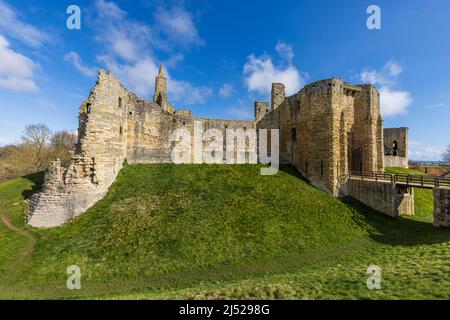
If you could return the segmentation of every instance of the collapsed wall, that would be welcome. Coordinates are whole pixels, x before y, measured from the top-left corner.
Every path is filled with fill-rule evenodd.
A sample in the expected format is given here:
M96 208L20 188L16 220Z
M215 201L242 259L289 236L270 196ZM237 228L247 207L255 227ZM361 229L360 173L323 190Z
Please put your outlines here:
M408 163L409 159L408 152L408 133L409 129L405 127L399 128L384 128L384 159L386 167L400 167L407 168L409 167Z
M29 224L36 227L51 227L60 225L79 215L103 197L121 169L126 155L126 119L127 105L130 94L111 73L100 70L97 82L86 101L80 106L78 137L75 153L72 157L70 165L66 168L62 167L58 160L53 162L47 171L41 192L32 196L29 208Z
M28 222L33 227L51 227L58 226L81 214L106 195L108 189L115 180L125 161L130 164L145 163L170 163L173 144L170 140L170 134L174 129L182 128L193 135L195 121L201 121L204 129L217 129L225 136L226 129L240 129L245 130L254 127L254 121L225 120L193 117L189 110L176 110L168 104L166 95L160 92L160 104L139 98L127 90L112 73L100 70L97 82L86 101L81 105L79 115L78 141L69 166L64 168L58 160L51 163L46 173L42 190L30 198ZM160 69L159 82L165 79Z

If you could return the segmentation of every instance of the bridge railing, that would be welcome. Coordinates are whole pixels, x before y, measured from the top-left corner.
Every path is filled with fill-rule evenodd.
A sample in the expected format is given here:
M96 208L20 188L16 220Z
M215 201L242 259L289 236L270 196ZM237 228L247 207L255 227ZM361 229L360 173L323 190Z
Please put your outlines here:
M354 177L361 178L362 180L367 179L378 181L389 181L392 183L398 183L415 186L428 187L433 187L437 188L442 187L450 187L450 179L446 178L421 175L401 174L403 173L395 174L391 174L383 172L352 172L349 176Z

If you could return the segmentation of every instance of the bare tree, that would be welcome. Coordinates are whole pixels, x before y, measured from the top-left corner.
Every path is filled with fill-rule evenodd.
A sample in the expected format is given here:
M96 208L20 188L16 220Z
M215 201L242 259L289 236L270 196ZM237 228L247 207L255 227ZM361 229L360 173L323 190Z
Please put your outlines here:
M442 155L442 159L445 163L450 164L450 144L447 148L447 149Z
M33 124L26 126L23 134L22 139L24 143L33 147L35 155L35 163L34 165L36 170L42 170L45 162L46 151L46 146L49 141L51 135L51 131L46 124Z
M77 135L66 130L56 132L51 138L50 141L50 146L53 159L59 158L63 166L66 166L70 161L70 152L74 150L75 144L77 139Z

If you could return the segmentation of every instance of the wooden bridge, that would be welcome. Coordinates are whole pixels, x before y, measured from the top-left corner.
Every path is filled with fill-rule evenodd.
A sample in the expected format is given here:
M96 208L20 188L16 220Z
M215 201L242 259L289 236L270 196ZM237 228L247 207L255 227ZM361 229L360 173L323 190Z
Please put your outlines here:
M351 178L355 178L363 180L367 180L389 182L393 184L406 186L413 187L429 189L450 189L450 179L448 178L435 177L423 175L399 174L391 174L383 172L352 172L350 175Z
M433 190L434 204L433 214L434 218L433 225L437 227L450 227L450 179L423 175L399 174L391 174L383 172L352 172L342 189L343 194L351 196L371 207L390 216L395 217L403 215L414 215L414 189L417 188L429 189Z

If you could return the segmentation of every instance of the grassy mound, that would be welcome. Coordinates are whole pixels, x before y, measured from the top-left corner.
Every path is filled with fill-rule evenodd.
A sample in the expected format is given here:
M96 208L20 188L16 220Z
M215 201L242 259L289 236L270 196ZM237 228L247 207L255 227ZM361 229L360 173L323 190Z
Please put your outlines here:
M23 199L29 196L42 181L42 173L0 184L0 213L6 214L12 222L35 237L36 245L25 263L17 264L26 246L26 238L0 224L0 298L82 298L86 297L141 298L335 298L435 297L442 298L449 295L448 268L450 233L446 230L436 230L423 221L404 219L393 220L350 199L339 200L314 188L304 181L292 167L285 167L275 176L261 176L257 165L159 165L125 166L106 197L77 219L64 226L48 230L36 230L25 225L26 205ZM388 290L374 291L366 288L366 268L373 263L385 268ZM67 267L76 264L82 269L82 290L66 290ZM431 274L411 279L411 264L419 267L414 272Z

